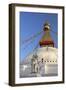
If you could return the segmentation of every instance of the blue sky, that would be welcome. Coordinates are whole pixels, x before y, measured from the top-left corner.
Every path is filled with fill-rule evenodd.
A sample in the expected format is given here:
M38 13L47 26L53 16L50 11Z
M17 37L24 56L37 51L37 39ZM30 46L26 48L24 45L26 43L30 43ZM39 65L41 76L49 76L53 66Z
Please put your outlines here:
M38 44L44 33L43 31L43 33L39 35L34 39L30 42L23 43L23 41L38 33L39 31L40 33L43 29L43 26L46 21L48 21L49 22L51 26L51 30L56 31L54 32L58 32L58 20L57 22L58 18L58 15L57 14L49 13L42 13L28 12L20 12L20 60L24 60L27 55L31 53L36 46ZM58 46L58 42L57 44L58 40L58 36L51 31L50 32L51 36L54 41L54 44L57 49Z

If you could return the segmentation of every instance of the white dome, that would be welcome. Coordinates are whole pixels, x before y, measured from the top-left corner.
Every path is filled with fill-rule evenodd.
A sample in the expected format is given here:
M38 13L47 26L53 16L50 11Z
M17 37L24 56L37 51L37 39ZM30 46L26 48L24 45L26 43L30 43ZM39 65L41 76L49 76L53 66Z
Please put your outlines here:
M44 60L46 64L56 64L57 62L58 54L57 56L58 53L57 48L51 47L41 47L43 48L38 48L37 50L33 52L28 56L26 58L26 62L30 62L32 58L33 55L37 54L38 58L38 61L41 61L43 58L43 62Z
M26 58L20 65L20 77L38 77L38 73L39 75L40 76L54 76L58 75L58 66L57 62L58 54L57 56L58 52L57 49L53 47L41 47L43 48L38 48L38 49L34 51L26 57ZM35 69L32 69L32 66L31 62L32 62L33 55L37 55L38 59L38 61L39 63L34 62L36 63L36 68L38 64L38 68L40 70L36 73L31 73L33 72L31 71ZM37 60L36 58L35 61ZM43 63L42 61L43 59ZM41 71L40 69L41 67Z

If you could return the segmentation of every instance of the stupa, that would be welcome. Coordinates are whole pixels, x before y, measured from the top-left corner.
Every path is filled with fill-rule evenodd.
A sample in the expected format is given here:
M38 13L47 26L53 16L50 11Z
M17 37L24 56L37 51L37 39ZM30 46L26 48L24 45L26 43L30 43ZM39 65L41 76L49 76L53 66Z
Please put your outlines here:
M40 41L39 42L40 48L37 48L37 51L35 48L35 51L34 51L27 56L24 61L24 62L21 63L20 68L20 77L36 77L51 76L57 76L58 74L58 61L57 63L58 55L58 51L56 47L54 47L54 42L50 34L50 25L47 21L44 25L43 31L44 29L44 34Z

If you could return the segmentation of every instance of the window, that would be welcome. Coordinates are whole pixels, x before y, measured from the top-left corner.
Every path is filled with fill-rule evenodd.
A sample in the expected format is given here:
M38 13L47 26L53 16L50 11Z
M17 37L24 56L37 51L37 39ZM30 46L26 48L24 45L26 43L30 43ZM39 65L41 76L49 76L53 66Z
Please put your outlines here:
M43 57L42 59L42 64L43 62Z

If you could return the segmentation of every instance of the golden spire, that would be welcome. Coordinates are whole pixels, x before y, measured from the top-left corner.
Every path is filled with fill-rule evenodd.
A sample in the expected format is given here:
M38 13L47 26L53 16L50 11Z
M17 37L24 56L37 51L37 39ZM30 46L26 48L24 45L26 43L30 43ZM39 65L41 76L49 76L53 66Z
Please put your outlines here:
M44 25L44 28L43 29L45 33L44 34L42 38L39 43L41 47L42 46L50 46L54 47L54 43L51 37L50 32L50 25L47 21Z

